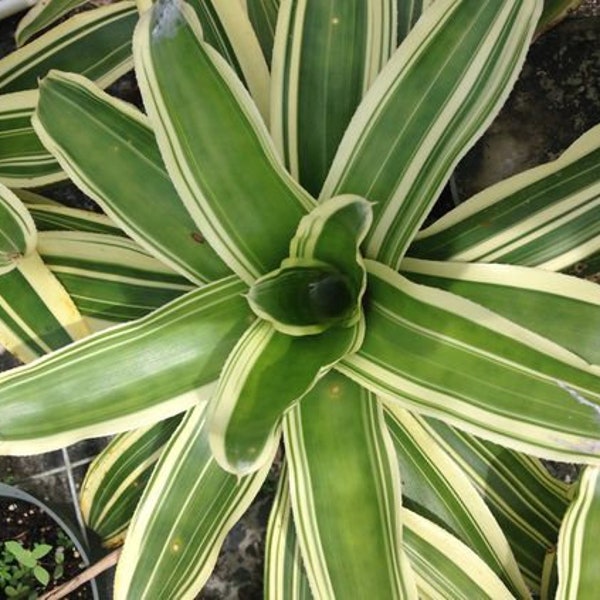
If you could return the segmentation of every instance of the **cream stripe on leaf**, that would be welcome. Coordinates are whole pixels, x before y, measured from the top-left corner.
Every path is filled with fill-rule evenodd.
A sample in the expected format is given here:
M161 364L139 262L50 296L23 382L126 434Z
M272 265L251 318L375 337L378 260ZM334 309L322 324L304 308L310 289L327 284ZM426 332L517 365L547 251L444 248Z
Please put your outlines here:
M438 0L427 10L376 80L356 112L341 143L320 196L323 199L339 193L354 193L376 203L374 225L367 240L365 255L396 267L459 159L491 122L505 100L523 62L542 3L534 0L512 0L500 3L475 0Z
M31 216L19 198L4 185L0 184L0 276L5 272L14 269L19 258L32 254L35 250L37 239L37 231Z
M0 184L0 343L23 362L28 362L37 357L87 335L89 332L72 300L41 259L36 249L38 237L34 222L20 199L7 188Z
M140 318L193 288L188 281L149 255L134 242L124 237L105 234L71 231L64 232L51 231L39 233L38 249L46 264L65 288L83 315L97 319L119 322Z
M585 133L556 160L531 169L492 186L469 199L417 235L408 252L409 256L439 260L495 262L530 265L552 270L563 269L600 250L600 125Z
M271 127L274 139L292 175L315 197L320 191L340 141L353 114L364 94L395 48L396 0L349 0L345 2L334 0L301 0L290 4L289 10L282 10L276 35L286 39L276 39L275 44L281 51L275 53L273 62L272 109Z
M223 468L233 473L244 474L260 468L278 445L280 420L284 412L311 389L315 382L346 354L356 350L364 334L364 324L362 320L350 327L334 327L320 334L296 337L280 333L264 320L257 319L243 335L229 356L222 371L215 397L211 399L210 423L212 448L216 459Z
M115 600L144 599L178 600L196 597L213 570L221 545L230 528L237 522L258 492L268 472L269 459L264 468L249 476L239 477L223 471L215 462L208 443L208 430L203 407L195 406L186 416L161 456L134 515L118 565L115 578Z
M122 544L132 516L142 494L157 462L164 448L181 421L181 414L162 421L115 436L104 450L98 454L88 468L80 493L80 505L86 525L101 537L104 547L114 547Z
M600 364L600 341L596 333L600 327L600 288L596 284L565 275L524 267L508 265L441 262L406 259L401 263L401 273L413 281L452 292L484 306L520 325L557 343L593 364Z
M269 518L266 537L264 585L264 594L265 600L312 600L313 596L310 590L309 583L303 565L291 510L287 465L284 462L280 475L277 490Z
M514 597L491 568L469 548L440 526L407 509L403 509L405 546L415 574L420 597L435 600L446 600L450 598L458 600L512 600Z
M249 283L259 276L275 269L286 255L289 242L302 215L314 205L313 201L287 173L280 163L256 106L224 60L202 41L200 25L192 9L173 0L162 0L141 17L134 39L134 54L137 76L144 99L166 166L175 186L194 221L208 241L233 271Z
M15 34L15 39L18 46L22 46L33 36L46 28L71 10L85 3L85 0L39 0L25 15L19 22Z
M230 277L183 296L143 318L94 335L21 368L0 375L0 407L3 417L0 427L0 451L4 454L31 454L61 447L85 438L124 431L176 414L208 398L214 391L214 383L227 356L246 327L251 313L241 294L245 288L237 278ZM25 402L28 407L28 411L16 410Z
M531 590L537 593L543 592L545 564L557 542L559 528L572 494L572 487L552 477L537 459L475 437L434 419L417 418L421 425L437 443L457 464L478 490L499 523L510 544L522 572Z
M396 450L403 486L404 504L413 511L443 526L478 554L503 581L517 598L530 598L530 593L504 533L476 489L454 461L437 443L410 413L391 403L386 414L386 423Z
M209 245L187 212L168 177L152 132L145 116L129 105L111 98L83 77L53 72L40 85L40 99L33 123L42 141L56 156L67 173L91 197L96 200L112 219L143 247L177 271L195 283L211 281L226 275L229 271Z
M600 573L596 559L598 539L600 532L600 472L598 468L587 467L583 471L579 481L575 498L565 516L560 530L557 553L558 573L559 584L556 596L557 600L592 600L597 597L600 586Z
M270 115L270 75L268 66L262 50L261 45L250 20L240 9L238 4L229 0L194 0L191 4L196 10L204 33L206 42L217 49L229 63L248 90L265 122L268 126ZM211 14L216 31L216 36L210 36L203 19L203 14Z
M314 389L284 417L284 438L288 463L291 503L302 556L312 591L316 598L417 598L417 592L411 566L405 556L401 505L400 474L393 447L385 426L383 410L374 396L341 375L332 372L318 382Z
M54 157L44 147L35 133L31 124L31 118L38 100L38 93L36 89L26 91L0 95L0 182L10 187L30 187L41 186L63 180L67 177Z
M103 87L108 86L126 72L132 68L131 41L133 31L137 18L137 11L134 3L126 1L105 6L81 13L72 17L25 46L11 53L0 61L0 91L4 93L36 88L38 79L46 74L52 68L74 71L95 80Z
M39 232L52 231L73 231L124 236L124 232L112 222L109 218L104 215L85 210L60 205L34 204L25 202ZM18 193L23 201L23 189Z
M367 261L369 276L369 304L366 311L367 331L363 345L357 353L344 359L338 368L372 390L398 402L405 407L427 415L443 417L446 422L514 449L553 459L596 464L600 461L600 388L598 369L554 343L533 333L474 303L444 291L411 283L381 264Z

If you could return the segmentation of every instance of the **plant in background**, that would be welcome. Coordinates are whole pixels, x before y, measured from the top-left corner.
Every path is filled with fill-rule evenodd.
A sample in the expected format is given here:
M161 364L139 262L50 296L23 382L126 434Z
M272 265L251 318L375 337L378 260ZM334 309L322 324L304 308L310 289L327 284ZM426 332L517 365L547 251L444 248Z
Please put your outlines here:
M8 540L3 543L4 548L0 554L0 589L6 598L17 599L34 599L38 597L38 592L46 588L51 580L56 580L63 576L64 546L59 546L54 549L51 545L43 543L35 543L31 550L26 549L18 540ZM52 574L45 568L52 562ZM47 561L41 561L45 556Z
M491 187L423 230L419 230L460 157L486 128L506 98L522 64L543 5L536 0L436 0L417 21L414 3L378 0L253 2L190 5L164 0L142 13L133 40L134 65L148 116L108 95L82 76L54 71L42 81L33 126L46 148L75 183L102 206L108 217L62 208L30 192L2 190L4 234L0 288L3 343L29 364L0 376L0 453L46 451L89 436L121 432L90 468L81 497L88 523L112 546L126 540L116 573L115 598L193 598L211 573L223 538L258 493L282 440L286 455L268 530L265 597L529 597L531 590L546 598L554 593L557 562L560 597L592 597L597 587L592 534L599 510L596 490L600 449L600 385L596 328L600 323L600 299L596 285L556 272L594 255L599 250L600 128L589 131L558 160ZM574 503L572 489L551 479L531 455L586 464ZM206 7L214 7L231 43L219 53L202 39L211 31Z

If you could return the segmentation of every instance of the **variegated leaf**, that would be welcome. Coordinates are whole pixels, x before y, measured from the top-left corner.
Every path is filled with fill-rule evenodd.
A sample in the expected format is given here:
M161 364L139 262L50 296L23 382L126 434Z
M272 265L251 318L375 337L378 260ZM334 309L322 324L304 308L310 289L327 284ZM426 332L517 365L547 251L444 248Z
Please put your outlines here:
M369 276L369 303L366 311L367 331L363 345L357 353L344 359L338 368L370 389L417 412L438 417L465 430L514 449L549 458L595 464L600 463L600 396L599 369L554 343L474 303L444 291L411 283L381 264L367 261Z
M292 175L313 195L318 196L344 132L361 99L382 67L388 60L396 45L396 0L348 0L342 3L335 0L301 0L282 4L277 25L273 66L273 99L271 130L279 151Z
M120 432L144 425L180 412L205 400L211 395L222 364L248 323L250 310L241 295L245 287L236 277L229 277L179 298L144 318L89 337L26 366L0 375L0 410L3 414L0 443L0 453L5 454L31 454L61 447L85 438Z
M424 14L374 83L358 108L341 142L320 196L324 199L342 193L354 193L376 203L374 225L366 242L365 256L396 267L460 158L488 126L506 99L521 67L541 8L541 2L534 0L512 0L499 3L476 0L437 0Z
M272 54L274 41L276 24L280 7L280 0L239 0L246 11L261 46L263 54L268 65L271 65Z
M98 202L111 218L142 246L168 265L195 283L204 283L227 275L229 271L208 244L188 214L167 175L152 131L145 116L131 106L110 97L83 77L53 72L40 83L40 100L33 122L42 141L56 156L65 170L81 189Z
M134 242L121 236L73 231L63 232L54 232L39 233L38 249L46 264L68 292L82 314L89 318L118 323L140 318L193 288L188 281L149 255Z
M137 18L137 11L134 2L124 1L94 9L74 16L44 34L29 44L11 53L0 60L0 89L2 93L13 92L36 88L38 78L42 77L51 69L63 69L77 72L97 81L103 88L132 68L131 45L131 38Z
M16 195L0 183L0 276L5 272L13 269L21 257L27 256L35 251L37 239L37 233L35 225L29 213L26 208Z
M87 526L100 536L103 546L110 548L121 545L125 538L126 531L136 507L156 464L166 445L181 421L181 416L177 415L163 421L127 432L114 437L105 449L96 456L87 471L80 491L80 505L83 517Z
M495 262L537 266L549 270L560 270L579 262L600 249L600 124L582 136L555 161L539 166L494 185L471 198L419 233L410 247L409 256L439 260Z
M266 467L249 476L238 477L222 470L215 462L208 443L208 429L203 406L197 406L189 411L161 457L134 515L116 573L114 593L115 600L128 600L132 598L143 600L192 598L196 596L213 570L220 547L228 531L239 519L259 490L268 472L270 461L266 461Z
M406 546L402 543L404 510L400 510L401 502L400 475L393 448L385 426L383 411L375 396L338 374L332 373L322 379L308 395L284 417L284 438L289 469L290 497L303 560L313 594L318 598L417 598L417 593L411 565L406 558Z
M166 166L175 186L192 217L208 241L232 270L249 284L258 276L274 270L287 254L288 244L302 215L314 205L312 200L286 172L279 162L262 119L248 94L224 60L202 41L201 29L194 12L187 5L168 0L162 0L154 8L143 15L137 28L134 41L134 54L138 79Z
M588 466L583 472L579 481L576 495L564 518L559 535L557 554L559 585L556 596L557 600L591 600L597 595L600 584L600 572L596 558L598 537L600 533L600 469Z

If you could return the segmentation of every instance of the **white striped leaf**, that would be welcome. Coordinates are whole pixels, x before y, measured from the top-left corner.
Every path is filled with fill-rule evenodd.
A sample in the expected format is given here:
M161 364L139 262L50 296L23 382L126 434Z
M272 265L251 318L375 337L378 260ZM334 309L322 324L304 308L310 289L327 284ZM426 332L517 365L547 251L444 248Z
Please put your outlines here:
M6 349L23 362L29 362L51 351L62 347L87 335L89 331L74 303L65 290L43 262L35 251L26 258L21 258L14 269L7 273L0 275L0 342Z
M287 254L288 245L302 215L314 205L312 200L286 172L279 162L262 119L246 91L224 60L202 41L200 24L188 5L163 0L141 17L134 39L134 55L138 80L166 165L175 186L192 217L208 241L231 269L247 282L278 267Z
M101 538L104 547L111 548L122 544L135 509L157 462L164 448L181 421L181 416L177 415L158 423L124 433L114 437L105 449L96 456L88 468L81 489L79 501L85 523L91 529Z
M366 310L367 330L364 342L358 353L345 359L338 368L370 389L417 412L440 418L465 430L514 449L553 459L596 464L600 463L600 388L599 369L554 343L474 303L444 291L414 284L379 263L367 261L369 302Z
M203 406L195 406L186 416L161 457L134 515L116 572L114 596L115 600L138 599L143 600L192 598L196 596L212 572L221 545L228 531L239 519L259 490L268 472L269 460L263 469L249 476L239 477L223 471L215 462L208 443L208 429Z
M0 277L3 272L12 270L16 265L18 260L22 257L29 255L35 251L37 236L36 228L31 216L19 198L4 185L0 184Z
M62 16L66 14L73 9L85 3L85 0L38 0L19 22L15 34L15 39L18 46L25 44L29 39L55 22Z
M284 463L280 474L278 487L271 510L267 527L265 555L264 594L265 600L312 600L313 596L310 590L309 583L303 565L291 510L287 465Z
M201 24L204 40L218 51L221 56L226 60L246 87L254 100L265 122L269 124L270 84L270 73L260 43L250 20L242 11L238 1L234 2L230 0L190 0L190 4L194 9Z
M268 65L272 65L271 64L276 24L280 7L280 0L240 0L248 15L250 21L260 44L263 54Z
M61 232L45 232L39 235L38 249L46 264L68 292L82 314L88 317L117 323L140 318L193 288L188 281L149 255L134 242L124 237L105 234L79 232L75 231Z
M50 30L32 42L8 55L0 60L0 90L4 93L13 92L36 88L38 79L43 76L51 69L62 69L77 72L97 81L104 88L132 68L131 43L133 29L137 20L137 11L134 2L123 1L78 14Z
M294 177L313 195L318 196L344 132L361 99L382 67L388 60L396 45L396 0L348 0L342 3L335 0L300 0L282 4L277 25L273 66L273 102L271 124L272 134L286 165Z
M399 45L403 41L418 21L424 11L434 0L396 0L398 14L397 17L397 40Z
M457 600L512 600L514 597L494 572L469 548L441 527L409 510L403 510L404 523L405 547L415 573L420 597L435 600L446 600L450 598Z
M343 138L320 196L322 199L342 193L354 193L376 202L374 225L367 240L365 256L396 267L460 158L491 122L506 99L521 67L542 3L534 0L508 0L504 2L482 2L478 0L438 0L424 14L375 81L356 112Z
M537 459L502 447L460 431L438 420L417 418L421 425L438 444L460 467L462 471L472 482L488 505L507 537L521 570L530 588L544 598L552 597L544 588L548 586L546 567L552 564L552 555L557 541L559 527L570 500L573 487L553 478Z
M560 530L557 553L559 585L556 596L557 600L592 600L597 597L600 586L600 570L598 569L597 552L598 537L600 533L600 472L598 468L587 467L583 471L579 481L575 499L567 511Z
M110 97L84 78L74 75L53 72L40 83L40 100L33 121L35 128L46 147L52 151L71 178L91 197L96 200L112 219L143 247L175 270L197 284L218 279L230 272L208 244L187 212L168 177L152 132L145 116L131 106Z
M35 223L37 230L41 232L50 231L74 231L121 236L125 236L122 230L118 227L105 215L82 209L65 206L58 203L48 203L45 198L24 190L17 190L17 194L21 200L25 202L27 208Z
M520 325L557 343L593 364L600 364L600 340L597 333L600 327L600 289L596 284L565 275L524 267L508 265L441 262L406 259L401 263L401 273L413 281L452 292L484 306Z
M111 434L141 426L180 412L208 398L214 390L214 382L226 357L247 325L250 311L241 294L245 287L237 278L230 277L185 295L142 319L116 327L71 345L24 367L0 375L0 410L3 414L0 450L1 454L29 454L58 448L88 437Z
M10 187L32 187L45 185L66 179L66 175L62 170L55 157L46 150L35 133L30 121L38 100L38 94L37 90L26 91L0 95L0 138L2 142L0 146L0 182Z
M334 198L318 206L301 220L296 233L290 243L290 256L281 262L281 267L254 282L247 296L251 307L258 316L270 322L277 331L297 336L318 334L333 326L349 327L360 320L362 311L361 305L366 286L366 273L359 249L372 221L371 204L360 198L347 195Z
M295 337L278 332L267 322L258 318L246 331L232 351L223 368L215 396L211 400L210 424L211 432L211 446L216 459L223 468L233 473L244 474L260 468L278 445L279 437L279 425L284 412L311 389L315 383L345 355L354 351L359 347L364 335L364 323L362 319L352 327L334 327L318 335Z
M405 555L405 546L402 542L403 533L399 468L387 430L381 405L374 396L339 374L332 373L319 381L313 390L284 417L284 438L289 469L290 497L302 556L312 591L316 598L416 598L417 594L411 566Z
M561 270L600 250L600 124L582 136L556 160L524 172L490 187L471 198L419 233L410 247L408 254L412 257L439 260L497 262L536 266L549 270Z
M473 550L503 581L516 597L530 598L530 593L504 533L476 489L460 468L419 422L406 411L390 403L386 416L386 423L396 450L402 479L404 503L406 507L444 527Z

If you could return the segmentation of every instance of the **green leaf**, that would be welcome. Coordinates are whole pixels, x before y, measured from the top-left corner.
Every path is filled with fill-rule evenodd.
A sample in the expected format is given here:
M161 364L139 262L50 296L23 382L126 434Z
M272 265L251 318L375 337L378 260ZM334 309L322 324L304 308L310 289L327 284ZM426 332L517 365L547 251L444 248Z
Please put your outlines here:
M257 319L242 336L228 358L223 368L215 396L211 400L210 424L211 430L211 445L216 459L223 468L233 473L244 474L261 467L277 446L279 437L278 428L282 414L299 399L335 364L348 353L356 350L360 346L364 333L362 320L353 326L332 328L318 335L295 337L279 333L268 322Z
M409 256L439 260L496 262L538 266L547 270L563 269L587 257L600 249L600 124L582 136L556 160L524 172L490 187L465 202L419 233L410 247Z
M299 2L289 2L282 5L277 26L273 64L273 96L272 125L273 137L290 172L315 197L320 191L340 141L355 110L364 94L395 48L395 0L379 0L368 2L361 0L303 0Z
M33 569L33 573L38 582L43 586L47 586L50 580L50 575L48 571L40 565L36 565Z
M181 416L177 415L163 421L116 436L89 466L80 492L80 504L84 520L91 529L102 538L103 545L110 548L121 544L135 509L158 460L166 445L181 421Z
M465 430L513 449L552 459L597 464L600 457L600 386L597 366L592 366L561 347L469 301L444 291L413 284L383 265L367 261L369 276L369 302L366 308L367 332L362 346L356 355L345 358L338 368L362 384L406 408L440 418Z
M405 508L403 512L404 523L405 547L409 558L414 566L420 597L444 599L450 597L457 600L472 600L476 598L495 600L511 600L513 596L487 564L465 545L441 527Z
M544 8L538 24L536 34L540 35L557 24L565 18L569 12L581 4L583 0L544 0Z
M22 564L31 568L36 565L36 561L31 557L31 552L27 550L23 547L21 543L13 540L9 540L4 542L5 548Z
M568 349L592 364L600 364L600 340L596 333L600 327L600 290L596 284L560 274L520 266L489 264L466 264L462 263L425 261L414 259L404 259L400 271L412 281L452 292L484 306L520 325L545 337Z
M399 45L405 38L418 21L422 14L429 4L432 4L434 0L397 0L396 4L398 13L397 16L397 39Z
M96 81L103 87L108 86L132 67L131 49L131 38L137 18L137 11L134 3L126 1L97 8L74 16L52 29L24 47L13 52L0 60L0 90L4 93L36 88L38 79L44 76L51 68L68 70L83 74Z
M32 551L32 555L35 559L39 559L47 555L54 548L48 544L43 544L37 543Z
M365 256L397 267L410 242L434 203L459 159L489 125L506 99L523 63L542 3L532 0L512 0L482 3L478 0L437 0L425 13L375 81L356 112L343 138L320 195L324 199L342 193L354 193L376 202L374 222L365 247Z
M132 429L178 413L206 399L212 392L222 364L248 323L250 311L241 295L245 287L236 278L230 277L185 295L146 317L90 337L21 368L0 375L0 410L3 415L0 442L0 452L4 454L35 453L57 448L85 438Z
M264 600L279 600L283 598L297 600L312 600L313 596L310 590L309 583L303 565L296 533L292 516L288 478L287 465L284 461L279 478L279 482L268 522L266 536L264 587Z
M229 271L205 240L184 207L168 177L152 132L145 116L131 106L112 98L82 77L53 72L40 84L40 100L33 123L42 141L58 158L63 167L77 184L102 206L106 213L134 239L158 258L195 283L211 281L226 275Z
M116 572L114 595L115 600L134 598L142 600L192 598L199 592L213 570L221 544L230 528L237 522L259 490L268 472L269 460L263 469L250 476L238 477L222 470L215 462L208 443L208 430L203 407L197 406L188 412L181 425L162 455L135 513Z
M239 3L226 0L190 0L189 4L193 7L200 22L205 41L219 52L219 53L229 64L251 95L264 120L268 125L270 117L270 77L269 70L258 39L249 19L240 9Z
M28 362L53 350L64 346L89 334L89 330L77 308L63 287L43 262L38 254L34 252L28 256L20 259L13 270L0 276L0 343L23 362Z
M163 0L142 16L134 37L134 54L139 85L168 170L175 186L192 217L208 241L232 270L249 284L258 276L276 269L287 254L288 245L302 215L313 206L313 201L286 172L279 162L262 119L244 88L221 58L202 41L200 27L194 12L186 4L179 5L172 0Z
M280 0L242 0L242 6L245 8L249 18L257 37L268 65L270 65L271 61L277 20L280 7Z
M260 317L270 322L276 330L291 335L309 335L320 333L333 325L350 326L360 318L362 297L366 286L366 275L359 247L365 236L371 221L371 208L368 202L354 196L340 196L318 206L301 220L297 232L290 244L290 257L283 261L280 268L257 280L250 289L248 300L254 312Z
M516 597L530 598L530 593L504 533L474 486L454 460L453 460L411 413L391 404L386 414L386 423L396 450L403 486L404 504L410 509L445 528L472 549L503 581Z
M41 186L66 179L66 175L62 170L55 157L46 150L35 133L30 121L38 100L38 94L37 90L26 91L0 95L0 132L3 142L0 146L0 182L10 187L30 187Z
M46 264L71 296L81 314L93 319L99 319L115 323L140 318L193 288L188 281L149 255L134 242L124 237L105 234L71 231L63 232L55 231L39 233L38 249Z
M457 464L478 490L497 520L508 539L523 575L531 589L543 598L553 597L544 594L545 574L548 558L557 541L559 527L570 500L572 487L552 477L537 459L472 436L435 419L418 419L421 425L436 442Z
M584 469L579 482L575 498L568 510L562 524L559 537L557 558L558 564L559 585L556 597L558 600L569 599L593 599L597 594L600 584L600 574L597 563L597 543L600 532L600 471L596 468L589 467Z
M25 44L30 38L50 25L73 9L85 3L85 0L40 0L31 8L19 22L15 34L15 39L18 46Z
M37 236L35 225L28 211L18 197L2 184L0 184L0 277L3 272L12 270L16 265L19 258L30 254L35 251Z
M338 374L332 373L319 381L313 390L284 417L285 448L288 461L291 503L302 555L313 593L318 597L335 598L411 598L417 596L411 567L404 554L401 500L399 468L385 426L382 408L373 395Z

